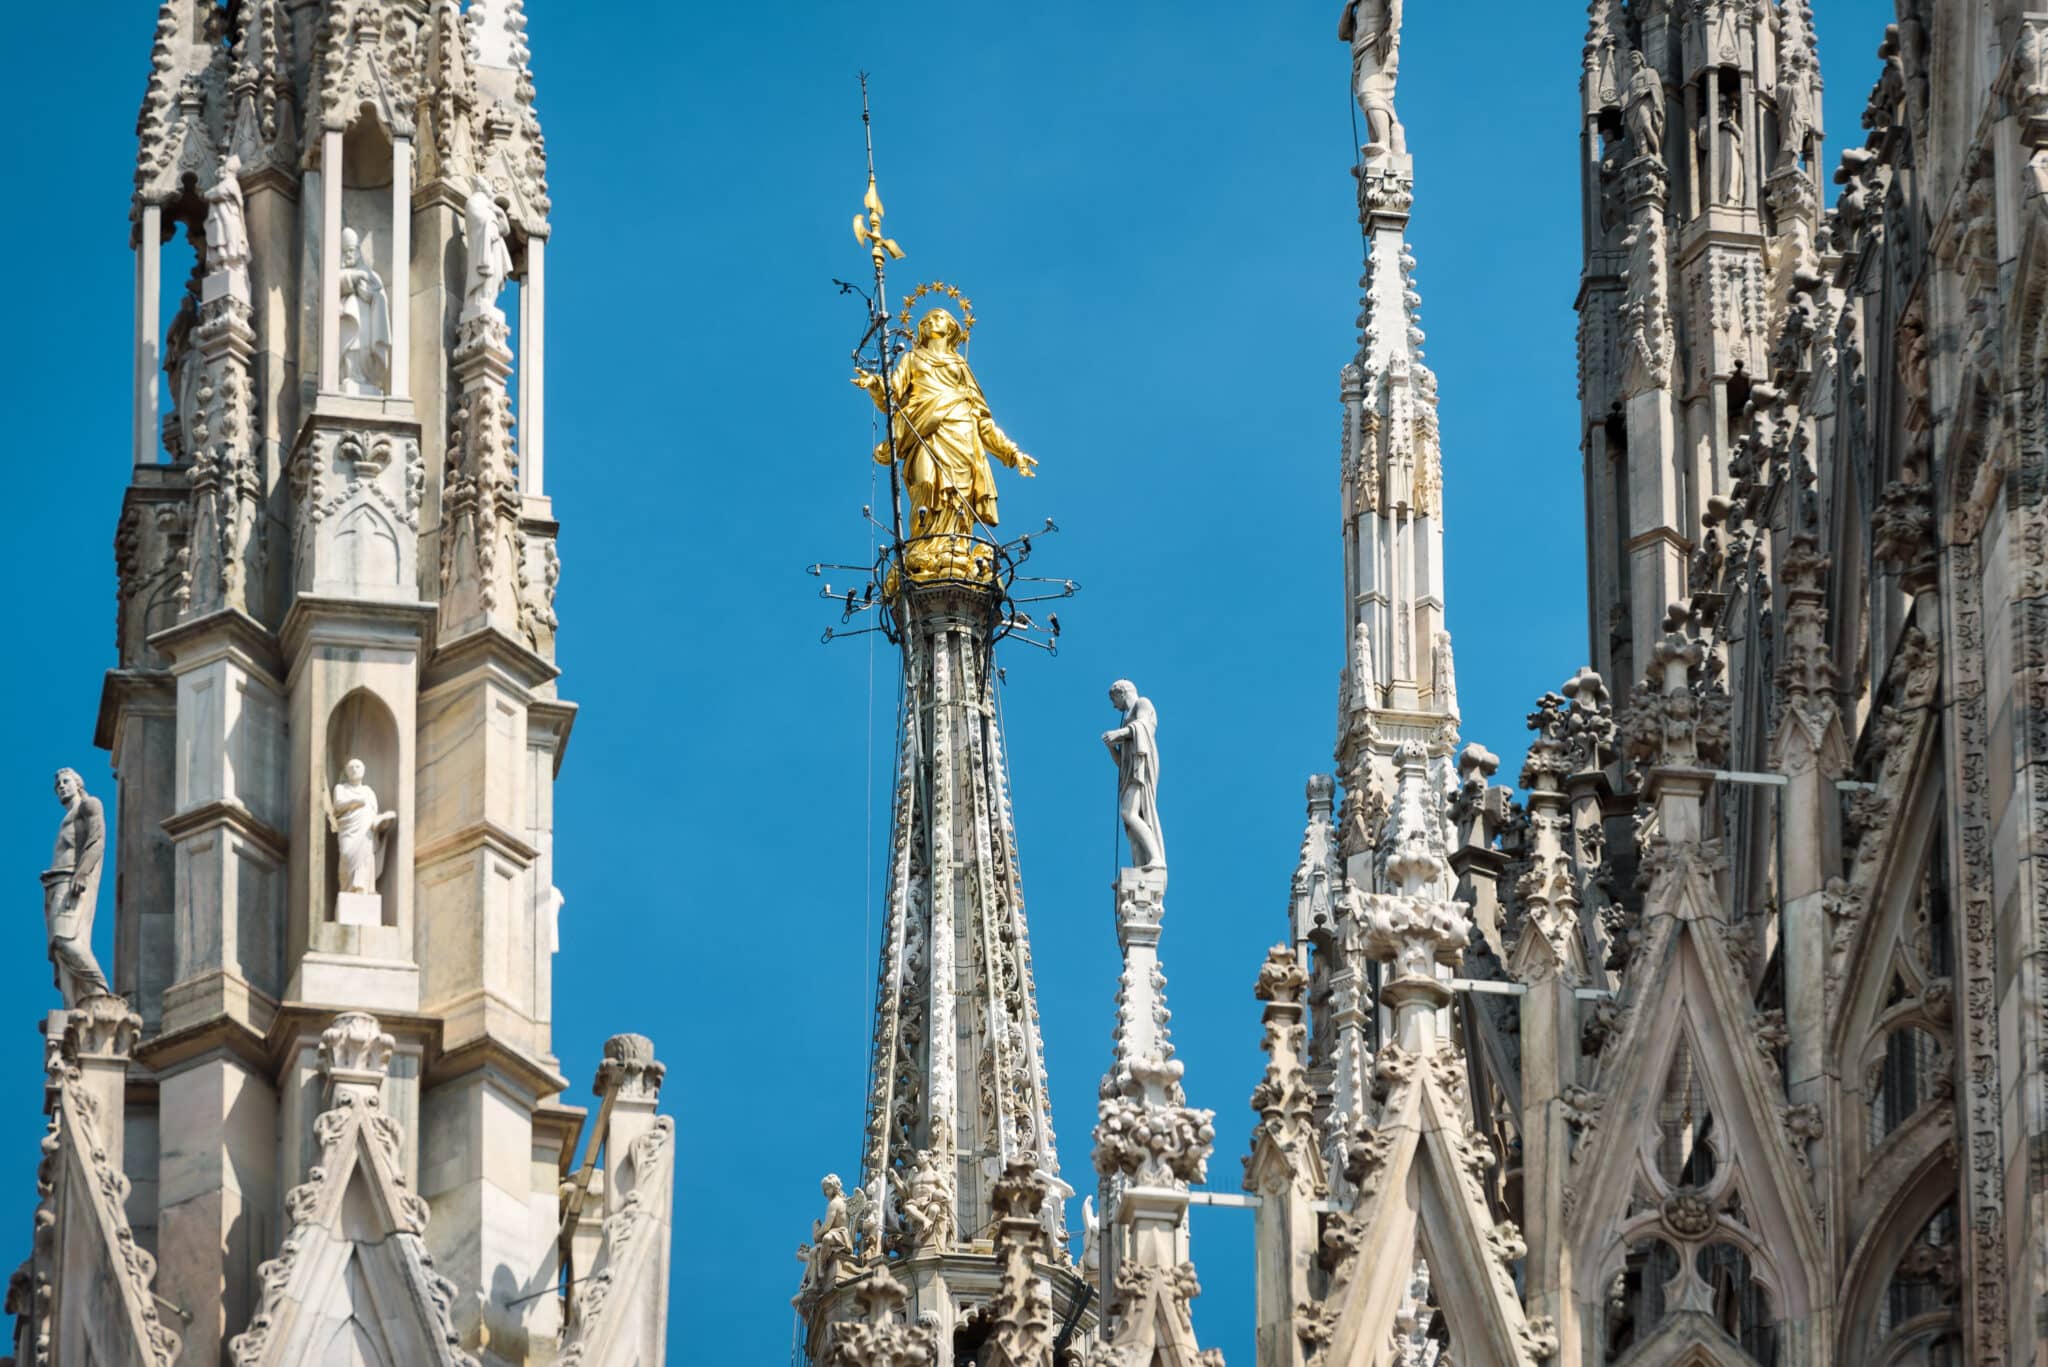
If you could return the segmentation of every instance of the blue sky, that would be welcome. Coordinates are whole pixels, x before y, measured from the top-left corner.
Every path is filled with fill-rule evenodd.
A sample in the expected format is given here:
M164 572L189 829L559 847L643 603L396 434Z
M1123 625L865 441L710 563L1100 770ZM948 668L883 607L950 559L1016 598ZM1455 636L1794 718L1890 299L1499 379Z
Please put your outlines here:
M870 70L887 226L909 251L896 285L944 276L976 301L975 365L1001 423L1042 465L1031 483L1000 473L1005 527L1059 520L1034 565L1081 581L1058 659L1012 648L1002 697L1061 1155L1070 1182L1090 1187L1089 1134L1112 1021L1113 773L1100 745L1109 680L1127 674L1158 704L1173 882L1162 949L1190 1101L1219 1112L1212 1185L1235 1189L1260 1059L1252 978L1282 923L1309 773L1328 766L1343 640L1336 489L1339 367L1352 354L1360 267L1347 70L1333 4L635 5L528 0L540 107L551 157L548 486L562 523L562 694L583 705L557 789L557 878L567 897L556 969L557 1053L582 1100L605 1034L632 1029L656 1038L681 1139L671 1358L779 1362L792 1333L787 1301L823 1171L857 1169L892 723L892 664L874 636L827 645L809 562L868 557L870 406L845 380L862 317L829 283L866 269L847 228L865 186L856 71ZM1399 102L1418 172L1413 241L1429 361L1441 377L1449 599L1467 734L1516 764L1528 705L1586 658L1573 301L1578 269L1577 84L1584 11L1561 0L1409 4ZM91 747L101 674L113 661L113 534L126 468L130 169L155 5L127 0L80 42L76 7L24 8L6 58L18 121L10 342L17 654L0 694L18 729L0 792L0 854L19 910L0 985L18 1005L0 1045L0 1113L18 1119L0 1153L0 1248L28 1249L42 1055L32 1027L51 996L34 890L57 814L47 776L67 763L110 798L105 756ZM1250 1362L1249 1214L1221 1209L1195 1215L1202 1340ZM1832 150L1854 140L1889 4L1816 0ZM111 952L111 879L100 914L101 955Z

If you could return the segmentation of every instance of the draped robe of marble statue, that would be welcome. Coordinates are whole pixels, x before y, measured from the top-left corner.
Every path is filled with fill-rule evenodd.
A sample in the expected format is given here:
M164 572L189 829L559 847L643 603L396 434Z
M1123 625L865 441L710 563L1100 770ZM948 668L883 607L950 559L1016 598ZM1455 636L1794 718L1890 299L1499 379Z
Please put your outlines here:
M389 304L383 281L362 253L360 236L353 229L344 228L341 234L339 365L341 392L356 395L381 395L389 392L391 335Z
M350 759L344 769L344 781L335 785L330 819L337 838L338 853L337 864L338 890L343 893L375 894L382 870L388 833L397 820L395 812L379 812L375 792L365 783L366 771L361 759Z
M231 295L247 300L249 294L248 268L251 258L251 248L246 223L244 199L238 177L240 163L236 155L230 154L222 158L215 184L206 192L207 208L204 227L208 273L226 275Z
M468 280L463 317L472 317L487 312L498 312L497 300L511 271L512 264L507 241L510 231L509 217L496 201L494 192L488 180L480 176L473 179L471 192L464 204Z
M1402 0L1344 0L1338 30L1339 39L1352 44L1354 94L1367 123L1367 146L1382 151L1405 154L1405 140L1393 103L1398 71Z
M967 360L954 349L963 336L958 320L943 308L934 308L919 321L915 346L886 381L881 375L862 371L852 381L867 390L878 408L888 402L894 405L895 458L900 460L913 511L910 536L970 536L977 525L993 527L997 522L997 499L988 454L1030 478L1037 463L997 426ZM891 463L890 445L883 443L874 450L877 463Z
M797 1257L805 1264L805 1273L794 1303L800 1304L813 1294L830 1290L836 1281L839 1264L853 1256L853 1233L848 1204L839 1177L829 1173L821 1182L821 1192L827 1199L826 1214L812 1223L812 1242L799 1248Z
M1110 689L1110 700L1123 714L1123 725L1103 734L1103 740L1118 764L1119 809L1134 866L1143 869L1165 868L1163 837L1157 806L1159 767L1156 713L1150 701L1140 695L1130 680L1117 680Z
M1376 662L1368 622L1358 621L1354 627L1352 670L1353 674L1350 706L1354 709L1367 709L1375 706L1381 701Z
M1721 155L1721 180L1719 202L1740 208L1744 200L1746 187L1744 157L1744 144L1741 126L1733 111L1724 113L1719 125L1723 139Z
M1802 165L1809 150L1809 139L1813 129L1813 111L1811 106L1810 89L1803 70L1791 63L1782 67L1773 93L1779 121L1779 148L1777 165L1781 169Z
M1631 50L1629 85L1624 114L1633 157L1661 157L1665 125L1665 95L1661 77L1647 65L1641 51Z
M86 793L80 776L70 768L58 770L54 783L56 797L66 810L57 832L51 865L42 876L48 952L54 966L56 983L66 1008L76 1007L85 997L107 993L110 989L91 949L91 937L105 844L105 824L101 802Z
M1458 713L1457 689L1451 634L1446 630L1438 630L1435 635L1432 658L1435 694L1445 712Z

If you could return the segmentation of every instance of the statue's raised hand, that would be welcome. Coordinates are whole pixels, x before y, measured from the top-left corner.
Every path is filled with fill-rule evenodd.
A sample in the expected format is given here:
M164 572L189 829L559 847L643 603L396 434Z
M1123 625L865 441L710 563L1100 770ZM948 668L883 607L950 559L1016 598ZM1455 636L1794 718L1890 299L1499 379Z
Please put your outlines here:
M1020 476L1028 478L1035 477L1035 469L1037 462L1034 458L1019 450L1016 456L1015 467Z

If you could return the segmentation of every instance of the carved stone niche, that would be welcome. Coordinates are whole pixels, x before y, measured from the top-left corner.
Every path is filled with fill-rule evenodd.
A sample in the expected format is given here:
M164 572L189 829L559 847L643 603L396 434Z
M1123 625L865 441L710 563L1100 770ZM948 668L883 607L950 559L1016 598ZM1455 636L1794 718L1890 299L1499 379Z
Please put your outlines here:
M288 467L293 516L294 591L322 596L412 602L418 599L417 542L426 471L416 423L376 418L342 420L323 411L304 426Z
M126 494L115 543L119 591L117 642L121 668L132 670L168 668L166 656L149 645L149 636L177 623L186 587L185 573L189 543L187 468L166 466L140 466Z

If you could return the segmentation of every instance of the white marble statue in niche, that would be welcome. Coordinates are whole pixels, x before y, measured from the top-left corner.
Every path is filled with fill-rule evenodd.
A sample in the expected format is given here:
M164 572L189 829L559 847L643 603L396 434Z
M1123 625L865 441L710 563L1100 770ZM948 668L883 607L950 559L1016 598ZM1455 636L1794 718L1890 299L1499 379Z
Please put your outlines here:
M1624 118L1633 157L1657 158L1662 155L1665 126L1665 95L1662 79L1656 71L1648 67L1641 51L1630 51L1630 75L1624 110Z
M240 161L234 154L222 158L215 184L206 192L207 208L205 220L206 257L209 276L224 276L228 295L246 301L251 297L248 270L252 255L246 222L244 198L239 182Z
M1351 705L1354 709L1367 709L1377 706L1380 700L1380 689L1377 674L1377 666L1368 623L1362 620L1355 624L1353 648L1353 685Z
M502 317L497 300L511 271L512 263L507 243L510 230L509 216L497 202L490 182L482 176L475 176L465 206L465 222L468 282L462 317L466 318L492 313Z
M339 376L342 393L354 395L381 395L389 392L391 336L389 302L384 283L369 261L356 230L344 228L340 240L341 264L340 274Z
M379 811L375 791L366 784L366 771L362 760L351 758L344 767L344 780L334 786L328 820L337 840L337 920L355 924L350 897L365 897L376 903L389 835L398 820L395 811ZM381 903L376 918L367 923L381 923Z
M66 812L58 828L50 868L42 875L49 954L54 966L56 982L66 1008L76 1007L85 997L108 993L109 987L90 946L105 843L105 823L101 802L86 793L80 774L66 767L55 774L54 792Z
M1133 682L1118 679L1110 688L1109 699L1123 714L1123 726L1104 732L1102 739L1118 764L1119 810L1129 844L1133 866L1143 869L1165 868L1163 837L1157 806L1159 763L1156 713L1151 702L1139 694Z

